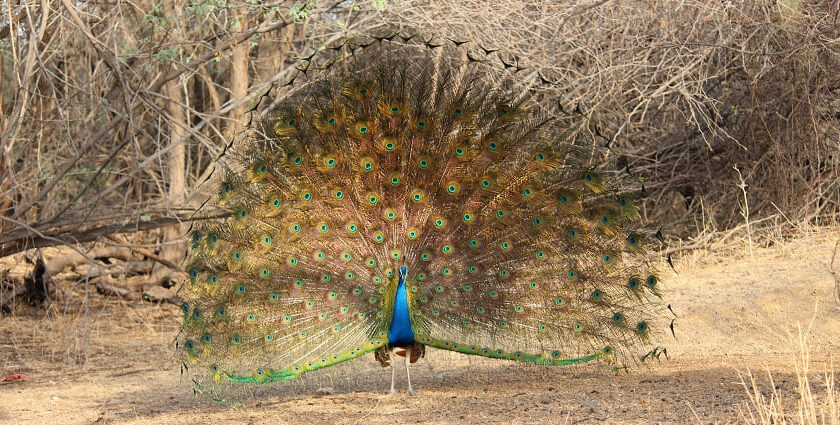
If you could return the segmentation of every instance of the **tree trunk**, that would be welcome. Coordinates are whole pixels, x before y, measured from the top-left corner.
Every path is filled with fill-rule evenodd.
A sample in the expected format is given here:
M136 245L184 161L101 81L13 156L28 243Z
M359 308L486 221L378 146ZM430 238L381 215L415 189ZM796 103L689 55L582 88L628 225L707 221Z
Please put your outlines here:
M4 133L5 126L4 113L4 103L3 94L4 88L7 83L3 83L6 81L6 77L4 73L4 56L0 53L0 134Z
M231 94L231 101L235 102L239 101L247 96L249 83L249 76L248 72L249 62L249 41L245 41L233 47L232 52L230 80ZM236 131L247 121L243 114L248 105L242 104L230 110L228 129L225 136L229 139L235 137ZM239 27L240 31L244 31L247 20L247 9L244 8L239 11Z
M167 162L169 186L166 201L167 209L176 209L183 206L185 197L186 161L186 145L184 140L186 123L185 101L179 78L165 83L164 90L166 95L169 99L166 106L168 125L169 142L172 147L169 153ZM184 224L176 224L163 229L163 238L164 244L161 253L161 257L175 264L180 264L184 256L185 243L183 240ZM178 2L164 2L168 16L179 17L183 15L182 5ZM179 41L183 34L180 28L176 28L174 38ZM154 275L158 276L162 273L171 273L164 268L159 268Z
M292 48L298 25L291 25L279 30L276 38L269 38L267 35L260 40L258 46L258 54L255 60L255 64L257 83L261 83L266 81L272 77L283 68L283 65Z

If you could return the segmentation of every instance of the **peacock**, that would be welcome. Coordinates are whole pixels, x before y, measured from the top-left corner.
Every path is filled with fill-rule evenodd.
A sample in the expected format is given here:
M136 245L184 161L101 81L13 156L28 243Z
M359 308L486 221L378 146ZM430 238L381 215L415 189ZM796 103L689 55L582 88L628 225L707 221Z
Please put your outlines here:
M373 352L383 367L391 366L390 394L394 394L394 354L404 356L409 394L413 394L408 365L423 357L427 347L492 358L548 365L569 365L601 360L615 368L659 353L651 340L651 321L659 315L660 292L654 254L657 234L641 226L639 204L642 193L627 170L611 171L608 153L590 119L559 104L555 87L540 76L520 77L521 67L508 67L504 57L483 46L476 52L458 42L446 44L396 33L324 49L335 55L321 60L307 58L291 82L265 97L271 100L220 162L209 207L225 212L226 218L201 224L190 230L191 252L182 296L183 324L178 343L183 362L199 388L231 382L261 383L287 380Z

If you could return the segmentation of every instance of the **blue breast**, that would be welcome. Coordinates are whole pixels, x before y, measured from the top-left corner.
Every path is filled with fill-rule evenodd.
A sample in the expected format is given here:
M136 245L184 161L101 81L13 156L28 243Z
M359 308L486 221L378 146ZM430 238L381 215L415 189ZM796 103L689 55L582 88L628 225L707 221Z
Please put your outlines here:
M389 330L388 335L389 343L393 346L402 346L414 344L414 340L409 313L407 299L407 293L405 285L405 279L407 275L407 268L403 265L400 269L400 278L395 299L392 321Z

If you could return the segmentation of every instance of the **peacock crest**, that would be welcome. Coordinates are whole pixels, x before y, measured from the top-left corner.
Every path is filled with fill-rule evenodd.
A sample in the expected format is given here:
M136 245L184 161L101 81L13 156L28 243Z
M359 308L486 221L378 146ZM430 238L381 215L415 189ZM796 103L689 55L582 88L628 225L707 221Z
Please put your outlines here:
M311 58L293 85L282 87L267 112L225 156L215 187L214 204L230 217L197 227L191 234L192 258L183 295L184 324L179 344L185 363L200 383L283 381L375 351L382 365L389 364L389 348L408 347L407 361L414 361L426 346L487 357L552 365L575 364L599 359L621 366L651 351L649 323L656 313L659 278L650 262L649 246L656 238L639 226L638 192L623 173L606 170L607 159L584 116L565 112L548 89L518 81L516 75L475 59L469 50L389 37L343 46L349 54L320 64Z

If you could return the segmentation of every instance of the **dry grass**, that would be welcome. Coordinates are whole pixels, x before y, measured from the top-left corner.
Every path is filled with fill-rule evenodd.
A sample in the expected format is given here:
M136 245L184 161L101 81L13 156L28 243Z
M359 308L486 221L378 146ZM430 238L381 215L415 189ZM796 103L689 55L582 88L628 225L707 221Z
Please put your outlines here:
M391 375L369 356L283 384L232 388L244 401L222 406L204 397L192 397L192 386L179 375L173 342L181 318L177 306L127 303L89 291L86 301L84 287L76 283L65 308L57 302L49 312L19 304L12 314L0 320L0 375L25 374L27 379L0 387L5 402L0 404L0 423L44 424L93 423L176 424L193 421L220 425L236 419L257 424L296 423L305 416L311 424L476 423L629 423L633 424L730 423L762 424L760 415L774 423L837 425L828 419L837 412L837 378L826 373L832 370L830 355L840 349L840 307L834 301L834 278L829 269L837 234L836 228L802 234L797 240L777 243L771 248L756 246L752 260L745 245L727 242L722 250L703 254L701 250L676 261L677 275L668 277L664 295L678 313L676 340L666 333L670 358L617 374L596 363L570 368L535 367L430 349L427 358L412 366L412 379L421 396L381 399ZM820 313L809 329L808 351L781 335L792 323L809 323L815 300L820 300ZM802 418L816 417L817 422L800 422L800 383L806 381L811 402L802 405ZM772 378L739 374L739 370L767 371ZM335 393L324 397L314 394L318 387L333 387ZM405 388L404 375L398 374L398 388Z
M768 384L761 384L750 371L741 376L741 382L749 399L743 403L739 418L742 423L753 425L794 425L840 425L840 384L837 380L833 358L822 365L822 370L813 374L812 369L817 365L812 361L809 339L810 328L803 330L799 327L797 336L790 341L798 346L798 352L791 355L791 369L794 373L797 383L795 391L789 392L776 385L772 372L766 371Z
M152 341L173 341L178 328L174 306L168 305L140 305L117 298L98 294L92 286L88 287L71 281L62 282L61 299L42 307L32 307L17 302L12 313L4 316L0 328L0 351L7 352L6 356L0 356L0 370L25 374L37 379L52 379L82 374L95 369L118 369L128 364L144 364L148 367L160 366L160 361L171 362L156 356L150 357L145 347Z

